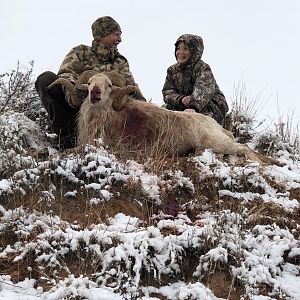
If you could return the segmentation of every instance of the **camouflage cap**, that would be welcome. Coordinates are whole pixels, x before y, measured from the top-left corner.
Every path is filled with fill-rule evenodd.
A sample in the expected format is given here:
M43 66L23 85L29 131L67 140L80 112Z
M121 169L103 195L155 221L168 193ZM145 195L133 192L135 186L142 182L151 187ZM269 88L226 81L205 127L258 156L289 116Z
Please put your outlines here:
M102 38L116 31L121 31L120 25L111 17L109 16L99 17L96 21L95 20L91 27L92 28L92 32L94 39L97 39Z

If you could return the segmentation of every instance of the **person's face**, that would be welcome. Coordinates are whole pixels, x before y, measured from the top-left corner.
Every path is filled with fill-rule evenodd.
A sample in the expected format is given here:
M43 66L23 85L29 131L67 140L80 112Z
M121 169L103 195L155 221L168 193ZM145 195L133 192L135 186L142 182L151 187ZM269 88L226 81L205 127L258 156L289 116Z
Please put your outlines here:
M185 63L190 59L191 55L191 53L187 45L183 42L179 42L177 46L176 47L175 53L176 57L178 63Z
M118 44L122 41L121 36L122 32L118 31L116 31L106 36L101 39L100 38L100 42L106 46L118 46Z

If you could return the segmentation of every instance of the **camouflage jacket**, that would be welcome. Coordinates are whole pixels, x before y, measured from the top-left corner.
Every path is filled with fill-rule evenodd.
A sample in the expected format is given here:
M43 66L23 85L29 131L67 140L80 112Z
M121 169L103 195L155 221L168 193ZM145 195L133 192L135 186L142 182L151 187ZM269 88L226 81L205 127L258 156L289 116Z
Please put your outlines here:
M66 56L61 65L58 72L58 76L69 80L74 83L81 73L87 70L93 70L101 72L106 71L110 71L114 70L123 75L126 80L127 84L137 85L129 69L129 65L127 59L119 53L116 48L108 48L101 44L100 45L93 41L92 47L84 45L80 45L73 48L71 50Z
M218 106L224 117L228 110L228 106L224 95L220 90L213 75L210 66L201 59L204 48L202 38L194 35L187 34L178 38L175 44L175 47L181 41L185 42L189 48L192 55L188 62L184 64L177 63L169 67L167 71L167 76L162 90L164 101L167 105L167 109L178 110L183 110L187 108L181 102L185 96L192 96L192 100L190 101L189 108L192 108L201 113L209 103L211 101Z

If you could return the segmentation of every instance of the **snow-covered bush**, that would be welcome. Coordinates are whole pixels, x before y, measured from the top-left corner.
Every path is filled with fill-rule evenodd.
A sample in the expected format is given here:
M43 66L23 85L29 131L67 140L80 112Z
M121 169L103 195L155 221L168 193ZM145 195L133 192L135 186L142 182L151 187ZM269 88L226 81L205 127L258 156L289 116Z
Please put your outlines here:
M33 69L34 64L33 61L29 63L29 67L22 66L18 62L16 69L10 71L0 75L0 114L4 113L3 112L12 110L16 112L24 113L26 116L32 120L37 121L42 113L43 116L45 113L38 95L36 91L34 86Z
M29 157L27 151L29 147L38 150L45 146L45 134L44 130L47 120L45 113L38 95L35 90L33 76L32 78L33 62L31 62L29 68L21 67L19 62L15 70L0 75L0 177L6 177L12 174L21 168L29 167L33 165L33 159Z

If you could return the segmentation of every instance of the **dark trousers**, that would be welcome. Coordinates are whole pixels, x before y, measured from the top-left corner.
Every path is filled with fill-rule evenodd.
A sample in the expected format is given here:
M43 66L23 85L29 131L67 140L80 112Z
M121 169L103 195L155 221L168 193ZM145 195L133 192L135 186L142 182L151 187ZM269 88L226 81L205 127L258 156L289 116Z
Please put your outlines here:
M212 101L209 101L202 111L199 112L196 107L192 106L188 107L194 109L199 113L210 116L211 117L217 121L220 125L224 127L225 123L225 116L217 104ZM166 107L167 109L172 110L184 111L187 107L186 107L182 104L179 105L175 107L170 105L171 104L167 104Z
M224 114L219 107L219 106L212 101L209 101L208 103L201 112L201 113L209 116L216 120L220 125L224 127L225 125L225 116Z
M46 71L39 75L35 83L35 88L39 95L43 105L46 110L48 114L49 121L51 130L58 135L62 137L67 136L69 137L74 136L76 139L76 134L77 124L76 119L78 110L71 107L65 99L65 95L61 85L55 85L49 90L46 88L59 77L56 74L50 71Z

